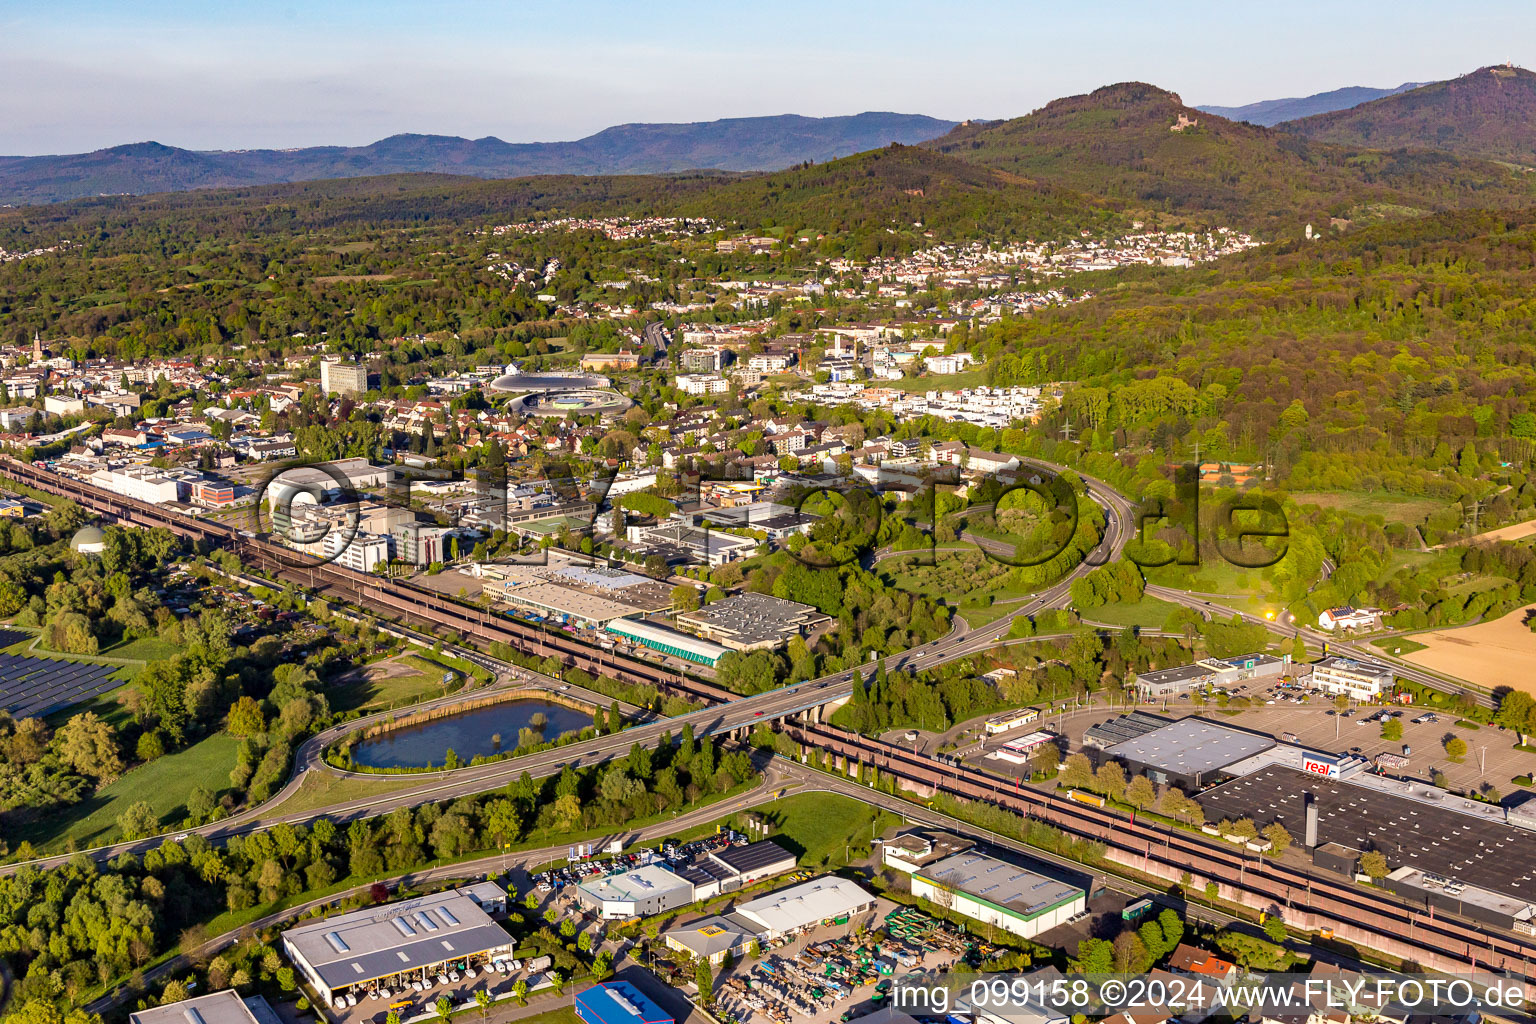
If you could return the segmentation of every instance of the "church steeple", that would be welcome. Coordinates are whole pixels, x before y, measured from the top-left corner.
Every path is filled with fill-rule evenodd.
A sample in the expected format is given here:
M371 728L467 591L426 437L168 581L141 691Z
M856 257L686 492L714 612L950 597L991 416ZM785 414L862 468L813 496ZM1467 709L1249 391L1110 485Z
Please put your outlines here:
M33 356L34 363L44 361L45 355L40 338L40 332L34 331Z

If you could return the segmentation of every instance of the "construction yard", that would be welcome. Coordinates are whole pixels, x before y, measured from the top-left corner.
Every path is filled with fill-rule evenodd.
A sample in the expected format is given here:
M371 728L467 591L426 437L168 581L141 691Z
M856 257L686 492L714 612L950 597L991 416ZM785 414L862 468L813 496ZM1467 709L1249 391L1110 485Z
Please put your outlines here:
M995 951L989 944L919 910L880 899L873 914L842 924L828 923L808 935L765 949L761 959L736 965L716 982L716 1001L729 1016L746 1024L832 1024L884 1007L895 980L913 971L947 971L968 959L975 964Z

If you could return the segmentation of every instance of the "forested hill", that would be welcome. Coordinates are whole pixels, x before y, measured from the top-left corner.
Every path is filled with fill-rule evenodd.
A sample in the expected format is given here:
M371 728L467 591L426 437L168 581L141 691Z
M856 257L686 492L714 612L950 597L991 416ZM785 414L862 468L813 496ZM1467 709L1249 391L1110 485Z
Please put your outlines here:
M1123 223L1113 204L915 147L897 145L822 164L811 164L763 175L547 176L491 181L443 175L403 175L131 197L106 197L0 211L0 247L19 250L67 238L79 243L129 237L137 227L184 242L256 233L271 235L349 226L428 225L504 223L549 215L675 215L707 217L723 226L782 236L793 231L827 235L826 251L869 255L908 251L939 240L1015 236L1049 238Z
M1387 223L1316 242L1284 241L1194 270L1135 274L1091 300L989 329L970 349L993 360L992 381L1001 384L1043 379L1076 381L1057 417L1068 417L1105 450L1199 442L1206 457L1219 460L1261 450L1277 461L1280 481L1299 468L1298 489L1382 487L1404 493L1450 493L1424 466L1449 461L1468 441L1512 437L1536 444L1536 349L1529 340L1536 314L1536 209L1511 214L1467 210Z
M1027 116L995 124L962 126L925 146L959 158L1083 192L1263 231L1298 231L1303 223L1327 224L1330 217L1355 218L1457 207L1514 205L1530 200L1534 186L1509 169L1491 163L1435 153L1373 152L1312 143L1293 134L1228 120L1184 105L1177 95L1144 83L1122 83L1054 102Z
M1427 83L1409 82L1395 88L1347 87L1305 96L1266 100L1238 106L1202 105L1201 110L1233 120L1271 127L1281 122L1351 108L1370 101L1414 89Z
M1387 149L1401 147L1439 150L1536 167L1536 73L1520 68L1501 65L1482 69L1449 81L1436 83L1344 110L1284 122L1279 127L1314 140Z
M677 207L681 211L778 233L801 228L853 239L844 250L868 257L903 250L939 239L1018 237L1055 238L1081 230L1112 226L1122 220L1112 204L1053 185L1044 185L1008 172L979 166L918 147L893 146L835 161L735 180L700 192Z
M631 124L616 126L575 142L510 144L494 137L473 140L447 136L400 134L366 146L202 152L145 142L74 155L0 158L0 203L43 203L106 194L131 194L407 173L445 173L487 178L509 178L540 174L615 175L665 173L693 170L759 171L779 169L806 161L824 161L896 143L915 143L941 135L956 123L925 116L885 112L867 112L850 116L818 118L788 115L726 119L684 124Z

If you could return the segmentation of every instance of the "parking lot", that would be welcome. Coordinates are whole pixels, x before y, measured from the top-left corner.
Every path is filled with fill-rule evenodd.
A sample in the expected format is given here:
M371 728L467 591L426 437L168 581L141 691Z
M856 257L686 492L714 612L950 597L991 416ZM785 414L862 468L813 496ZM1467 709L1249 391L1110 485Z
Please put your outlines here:
M1247 708L1222 707L1213 700L1200 706L1185 698L1138 706L1140 710L1177 719L1194 715L1298 744L1321 753L1354 753L1373 760L1380 754L1401 756L1406 744L1408 765L1383 767L1387 774L1427 781L1435 770L1442 772L1453 791L1481 791L1485 785L1505 795L1518 790L1510 780L1536 770L1536 755L1515 749L1516 735L1492 725L1473 730L1455 725L1455 715L1411 706L1366 706L1338 711L1329 695L1252 683L1250 688L1235 688L1231 696L1245 696L1255 703ZM968 763L1006 778L1027 778L1031 768L984 755L1004 743L1037 729L1053 729L1063 734L1063 755L1082 750L1083 735L1089 727L1134 709L1128 706L1075 712L1064 718L1049 718L993 738L964 757ZM1453 735L1465 740L1469 751L1460 764L1451 761L1444 750L1444 741ZM1382 740L1380 715L1392 714L1403 726L1402 740Z

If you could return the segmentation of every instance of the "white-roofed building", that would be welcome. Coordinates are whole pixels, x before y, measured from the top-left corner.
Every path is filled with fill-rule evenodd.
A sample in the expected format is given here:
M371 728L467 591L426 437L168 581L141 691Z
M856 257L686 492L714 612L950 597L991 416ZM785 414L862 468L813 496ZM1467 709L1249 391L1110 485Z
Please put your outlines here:
M770 894L737 907L733 916L759 930L759 937L768 940L804 931L826 919L843 919L872 910L876 905L876 897L851 881L833 876L823 876Z
M581 905L606 920L622 920L659 914L690 903L694 898L694 888L692 883L660 865L645 865L634 869L623 871L583 882L577 886L577 898Z
M724 646L641 619L619 618L608 622L605 627L608 632L635 643L669 655L712 667L730 650Z
M225 989L207 994L130 1013L130 1024L279 1024L280 1019L261 994L243 997L234 989Z

